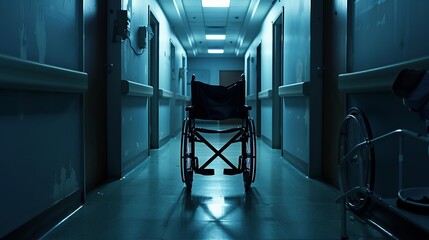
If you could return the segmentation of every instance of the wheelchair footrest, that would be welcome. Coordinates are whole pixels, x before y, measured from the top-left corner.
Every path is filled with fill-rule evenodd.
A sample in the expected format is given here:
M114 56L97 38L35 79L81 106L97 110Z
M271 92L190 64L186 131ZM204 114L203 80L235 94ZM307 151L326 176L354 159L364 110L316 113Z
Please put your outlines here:
M242 171L240 169L236 168L234 169L224 169L224 175L234 175L242 173Z
M215 173L214 169L196 169L195 172L196 174L207 175L214 175Z

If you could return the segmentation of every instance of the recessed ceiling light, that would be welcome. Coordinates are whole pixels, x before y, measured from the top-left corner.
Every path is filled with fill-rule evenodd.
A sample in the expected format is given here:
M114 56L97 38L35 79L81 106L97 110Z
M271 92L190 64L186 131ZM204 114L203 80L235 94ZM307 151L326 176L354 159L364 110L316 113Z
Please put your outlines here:
M202 0L202 6L205 7L229 7L230 5L230 0Z
M223 54L224 53L224 49L208 49L208 53L211 54Z
M223 34L210 34L206 35L206 40L225 40L226 36Z

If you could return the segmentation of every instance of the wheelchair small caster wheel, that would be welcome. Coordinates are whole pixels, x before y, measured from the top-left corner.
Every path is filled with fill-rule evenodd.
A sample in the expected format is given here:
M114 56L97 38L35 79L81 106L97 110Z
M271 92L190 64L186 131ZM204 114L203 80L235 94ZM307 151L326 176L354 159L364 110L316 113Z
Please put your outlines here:
M193 172L191 171L187 171L186 174L185 178L185 182L187 190L188 191L190 192L192 189L193 176Z
M250 188L252 182L250 174L248 170L245 170L243 173L243 179L245 191L247 192L251 189Z

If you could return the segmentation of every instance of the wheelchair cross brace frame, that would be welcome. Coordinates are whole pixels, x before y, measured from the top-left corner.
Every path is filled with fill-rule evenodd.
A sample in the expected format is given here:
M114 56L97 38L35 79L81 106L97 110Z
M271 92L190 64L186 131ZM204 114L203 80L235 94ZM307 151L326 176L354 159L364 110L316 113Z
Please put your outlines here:
M195 128L194 135L194 141L203 143L215 153L200 167L195 167L195 173L205 175L214 175L214 169L206 169L206 167L214 161L216 157L220 157L227 165L231 167L230 169L224 169L224 175L232 175L239 174L244 171L238 167L237 167L221 153L228 148L231 144L240 142L244 141L242 136L245 131L240 126L239 128L235 128L224 130L212 130L199 128ZM228 133L237 132L231 139L222 146L219 150L216 148L203 137L199 132L210 133Z

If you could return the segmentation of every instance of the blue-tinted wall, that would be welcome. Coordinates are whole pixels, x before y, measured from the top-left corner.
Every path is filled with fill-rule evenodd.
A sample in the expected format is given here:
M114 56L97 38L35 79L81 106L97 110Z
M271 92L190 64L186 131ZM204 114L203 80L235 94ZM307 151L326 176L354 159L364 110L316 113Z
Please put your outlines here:
M219 71L224 70L244 70L244 62L243 58L225 58L219 57L207 58L195 57L188 59L188 70L187 77L188 81L187 86L187 94L190 95L190 82L192 74L195 74L197 79L206 83L214 85L219 85Z
M0 237L6 234L45 211L74 192L82 191L83 135L82 110L82 100L80 95L74 94L51 93L28 91L6 90L1 89L0 94L0 147L0 187L2 194L0 202Z
M263 139L274 144L277 135L281 129L281 149L285 158L306 174L318 178L321 174L321 139L322 75L316 71L321 66L322 33L322 6L321 2L306 0L298 1L277 1L264 21L260 34L256 38L246 53L246 58L256 56L258 46L261 45L261 63L255 63L251 63L246 70L251 72L260 64L261 80L261 91L273 90L272 96L261 100L261 134ZM282 78L279 84L283 86L289 86L295 84L309 83L310 89L292 96L282 97L280 101L281 111L275 109L275 101L281 97L277 93L277 89L273 89L274 78L273 69L281 70ZM282 40L283 48L282 61L283 65L273 68L273 55L273 32L274 24L283 12L283 36ZM281 126L273 128L273 118L280 118ZM256 77L251 77L251 81L257 81Z
M110 0L109 5L110 12L108 16L108 61L112 67L108 74L108 84L107 91L109 96L107 100L108 132L107 136L108 148L108 175L112 178L119 178L133 167L149 156L150 148L150 134L158 134L156 146L162 145L161 143L169 140L171 136L177 132L177 128L180 124L182 118L173 118L176 122L172 124L170 114L177 108L184 109L184 103L175 103L174 98L170 99L160 98L158 93L148 97L121 95L121 80L125 80L154 87L156 93L158 88L172 92L174 96L179 93L180 87L171 86L171 59L173 54L177 60L174 65L182 66L182 57L186 58L186 53L172 31L169 24L157 2L153 1L146 2L133 0L122 1ZM149 63L150 58L148 49L151 44L146 37L146 49L137 49L137 34L138 28L149 24L149 9L160 25L158 25L159 43L158 62ZM114 26L116 19L116 13L118 9L127 10L130 14L130 38L123 41L114 40ZM158 111L158 129L150 129L149 118ZM158 79L152 79L149 70L150 64L158 65ZM158 109L153 109L149 112L150 101L156 102ZM175 44L176 52L171 53L171 44ZM130 44L136 49L137 53L132 50ZM184 80L180 80L178 84L184 84ZM157 81L156 87L153 83ZM172 125L174 129L170 129Z
M159 137L160 145L163 144L178 132L178 127L181 126L183 118L183 110L186 105L184 101L177 100L177 95L182 95L183 86L186 82L186 73L183 78L178 78L179 66L181 66L188 61L187 54L180 43L172 30L171 25L167 20L156 0L151 0L151 10L159 22L159 88L166 90L174 94L172 98L162 98L158 99L159 103ZM172 52L171 45L174 45L175 52ZM175 113L179 115L170 115ZM175 69L173 73L172 69Z
M121 100L121 155L123 170L124 173L147 157L149 152L148 115L149 117L148 98L141 98L130 96L122 96ZM128 80L143 84L148 84L148 70L144 70L148 68L148 52L146 48L141 55L136 55L129 45L128 39L121 44L121 79ZM131 16L130 27L131 31L130 38L131 44L140 52L142 51L136 47L137 41L137 33L139 26L148 26L148 2L140 1L131 1L122 1L121 8L129 11Z
M290 1L285 10L285 30L284 34L285 38L284 71L284 85L291 84L307 81L311 81L310 77L311 55L310 53L311 49L310 44L313 39L311 39L311 29L310 25L311 17L311 1L304 1ZM308 165L310 161L310 123L309 100L307 97L295 97L293 98L287 98L283 99L283 126L284 130L283 139L283 150Z
M0 92L0 189L2 193L0 199L0 238L27 222L74 193L83 194L83 163L84 159L83 132L83 99L81 94L50 91L18 90L2 85ZM0 40L0 54L40 63L73 70L82 71L83 67L82 14L82 1L66 0L60 1L36 0L34 1L24 1L0 2L0 29L3 34ZM31 82L31 76L25 80ZM3 72L2 79L6 78Z
M427 9L429 5L428 1L384 1L367 0L356 2L349 7L350 11L350 27L349 56L348 60L349 64L349 71L356 71L378 67L396 63L428 55L429 51L428 45L425 40L429 35L429 30L427 22L423 20L427 17Z
M88 81L81 92L71 92L60 90L39 91L10 89L2 84L5 74L0 76L0 129L3 134L0 138L0 162L0 190L5 193L0 199L1 212L0 217L0 238L43 214L60 216L67 212L62 204L65 199L77 194L76 202L81 205L86 185L90 191L109 178L117 178L145 159L149 152L149 99L132 96L121 96L120 80L129 80L141 84L149 84L147 48L142 55L137 56L132 50L128 42L108 44L113 40L111 32L115 24L108 21L115 18L116 9L127 9L131 14L131 34L130 39L133 46L137 44L136 34L138 27L148 25L148 8L160 21L160 46L159 71L159 86L176 94L183 94L186 75L171 87L170 59L175 55L175 66L186 66L186 54L171 29L156 1L131 1L114 0L107 2L97 0L79 1L69 0L59 1L36 0L28 1L0 2L0 30L6 34L0 39L0 54L66 69L80 71L88 71ZM185 109L183 100L172 103L164 100L160 105L162 131L168 140L174 130L170 128L170 114L177 109ZM111 167L106 158L113 156L119 174L115 175L108 171ZM106 90L111 81L107 74L113 74L117 84L111 93ZM176 52L170 53L170 43L176 45ZM57 211L51 212L55 203L60 205ZM0 73L10 70L6 67L0 66ZM174 119L178 122L174 126L180 126L181 119ZM111 138L115 139L111 145L106 145ZM31 225L37 231L40 226ZM50 78L55 86L56 79Z
M427 16L427 10L429 6L429 1L367 1L357 1L348 6L350 22L349 27L348 72L353 72L381 67L429 55L429 46L425 40L429 37L429 27L428 22L424 20ZM424 121L419 118L417 113L410 112L403 106L401 101L390 91L374 93L347 94L347 107L357 106L363 109L369 120L374 135L378 136L398 128L403 128L424 134L426 130ZM398 185L398 171L397 154L398 144L394 141L390 141L375 148L376 158L376 191L383 196L395 196ZM421 186L427 186L429 181L426 177L429 166L429 160L426 146L410 141L405 141L405 148L404 187Z
M0 38L0 53L42 63L62 67L69 69L78 70L82 70L82 58L83 54L82 49L82 12L81 1L77 0L62 0L58 1L42 0L27 1L25 0L0 2L1 12L0 30L1 28L3 37Z
M333 157L337 156L338 146L337 136L344 113L349 107L356 106L361 107L367 114L376 136L398 128L405 128L424 133L425 129L424 122L419 119L416 113L408 112L391 92L349 94L339 93L337 89L337 77L339 73L352 72L380 67L421 57L428 56L429 46L423 41L429 34L424 11L428 7L426 2L382 1L361 1L349 2L349 7L342 1L336 1L332 4L303 0L301 1L279 1L273 8L256 39L246 53L246 59L256 56L256 48L261 45L261 90L271 89L272 80L272 24L283 6L285 11L284 32L284 73L283 85L310 81L308 97L288 97L283 99L283 130L282 148L286 159L296 159L298 169L310 163L310 171L316 172L315 176L328 179L331 184L336 185L338 159ZM397 169L396 156L391 145L377 147L376 154L377 170L376 189L388 195L395 194L397 183ZM406 144L414 150L408 153L410 159L418 159L414 167L409 161L405 168L405 182L406 186L425 185L427 181L421 178L428 166L426 146L411 146L412 142ZM262 136L272 138L269 123L272 110L270 102L266 100L261 103L262 111ZM330 25L324 25L323 34L334 34L328 37L320 33L321 12L322 7L327 7L324 11L324 16L329 15ZM311 148L323 140L324 147L319 154ZM245 72L253 72L257 63L251 62ZM337 45L324 44L323 40L336 41ZM324 129L321 130L322 122L320 114L329 115L324 117ZM250 75L251 87L257 77ZM312 161L318 162L315 170L311 168ZM328 29L336 26L344 28L335 31ZM325 64L320 60L322 48ZM323 114L321 100L323 95ZM343 103L347 95L347 104ZM314 103L319 104L319 111ZM254 91L250 88L250 94Z

